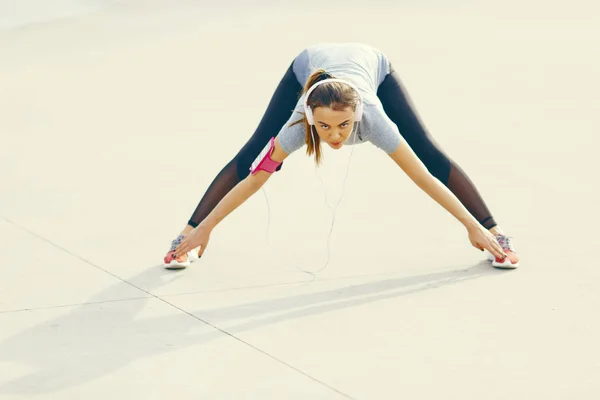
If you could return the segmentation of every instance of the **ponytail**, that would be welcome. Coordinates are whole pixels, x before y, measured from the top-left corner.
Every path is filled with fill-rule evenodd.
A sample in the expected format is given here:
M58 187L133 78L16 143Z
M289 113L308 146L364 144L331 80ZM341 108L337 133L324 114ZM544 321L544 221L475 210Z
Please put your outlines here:
M310 156L315 153L315 161L318 166L322 160L322 152L320 138L313 127L309 124L305 114L303 118L295 122L290 126L303 122L305 126L305 142L307 146L306 154ZM327 79L334 78L323 69L318 69L309 77L303 89L302 94L306 94L313 85L323 80Z

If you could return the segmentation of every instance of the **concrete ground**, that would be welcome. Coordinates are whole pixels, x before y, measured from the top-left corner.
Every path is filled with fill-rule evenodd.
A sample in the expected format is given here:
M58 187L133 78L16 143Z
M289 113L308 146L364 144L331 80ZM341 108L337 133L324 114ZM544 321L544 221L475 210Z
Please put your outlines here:
M595 256L598 246L598 155L600 119L600 7L593 1L548 2L535 0L496 2L461 1L288 3L263 0L253 2L133 1L5 1L0 7L0 399L461 399L511 400L592 399L600 398L600 274ZM301 150L290 157L281 172L215 229L204 257L187 270L174 272L162 269L162 258L215 175L252 134L284 70L303 47L321 41L359 41L383 49L398 68L423 119L436 139L472 178L504 230L513 236L523 264L515 271L496 270L470 244L463 226L419 189L381 152L368 144L355 147L328 254L327 240L332 214L328 206L339 200L351 150L326 151L324 168L317 170Z

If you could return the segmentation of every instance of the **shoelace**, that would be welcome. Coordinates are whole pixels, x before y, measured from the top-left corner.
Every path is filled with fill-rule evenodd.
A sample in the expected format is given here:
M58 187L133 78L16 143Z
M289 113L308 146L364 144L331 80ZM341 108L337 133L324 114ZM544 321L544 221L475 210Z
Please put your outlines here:
M504 235L499 235L498 234L497 239L502 248L506 250L515 251L511 237L503 236Z
M170 251L174 251L179 245L185 236L183 235L179 235L177 238L172 241L172 245L171 246Z

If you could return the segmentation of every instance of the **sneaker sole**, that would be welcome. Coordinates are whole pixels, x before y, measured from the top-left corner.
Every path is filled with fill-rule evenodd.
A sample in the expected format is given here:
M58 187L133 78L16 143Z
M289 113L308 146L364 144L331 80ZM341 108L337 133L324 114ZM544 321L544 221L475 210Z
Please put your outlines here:
M505 269L514 269L518 267L519 265L519 263L518 260L516 264L511 263L510 260L506 260L506 262L500 263L495 260L493 261L492 262L492 267L496 268Z
M174 260L175 261L171 261L169 264L164 264L164 268L170 270L175 270L184 269L190 266L190 262L189 261L183 262L181 263Z
M516 269L520 264L518 261L516 264L512 264L509 259L503 263L496 262L495 257L493 254L486 250L487 255L487 259L492 262L492 266L496 268L503 269Z
M519 262L518 262L515 264L511 263L510 261L503 263L498 263L495 261L493 261L492 264L493 267L501 269L515 269L519 267Z

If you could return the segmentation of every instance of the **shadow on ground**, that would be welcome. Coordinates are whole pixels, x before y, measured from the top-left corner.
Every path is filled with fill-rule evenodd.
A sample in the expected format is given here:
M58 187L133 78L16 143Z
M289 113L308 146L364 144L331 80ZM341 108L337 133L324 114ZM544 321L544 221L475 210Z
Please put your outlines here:
M96 299L110 297L110 292L117 291L129 282L121 282L90 298L88 304L66 308L68 312L54 319L48 320L5 340L0 343L0 363L18 364L31 369L30 373L0 385L0 394L45 394L80 385L113 373L131 363L150 357L192 346L201 345L216 339L230 339L227 335L205 323L179 310L165 316L145 318L138 315L147 307L156 307L162 300L149 296L145 298L104 303L98 303ZM455 284L474 279L504 273L490 267L489 263L481 262L470 268L376 281L329 290L289 296L219 308L200 309L191 313L233 335L286 321L335 311ZM173 274L155 265L130 280L134 285L143 285L150 292L173 279ZM17 312L34 313L61 312L57 308ZM18 313L5 313L0 319L10 318Z

